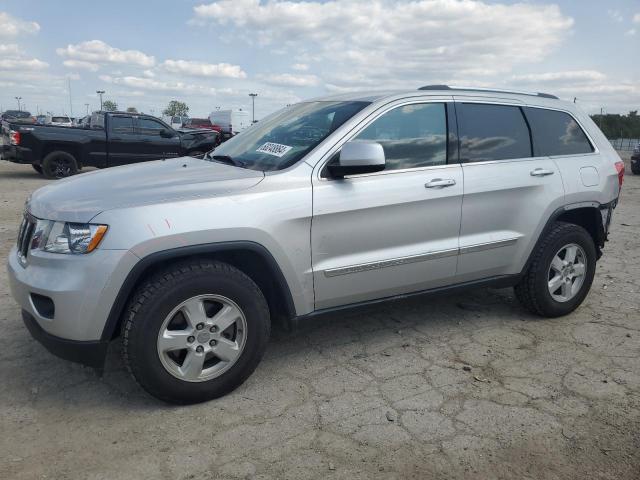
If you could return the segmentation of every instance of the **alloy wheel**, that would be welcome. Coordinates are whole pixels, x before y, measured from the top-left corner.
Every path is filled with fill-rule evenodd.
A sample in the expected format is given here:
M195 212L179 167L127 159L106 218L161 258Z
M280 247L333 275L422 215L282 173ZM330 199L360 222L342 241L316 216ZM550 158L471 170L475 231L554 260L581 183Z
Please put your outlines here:
M180 380L191 382L201 382L210 380L221 375L234 365L240 357L244 349L247 335L247 323L244 313L237 304L230 299L220 295L209 294L192 297L182 302L170 312L163 322L157 338L157 351L162 364L169 373Z
M586 254L582 247L574 243L572 243L562 247L555 255L551 262L548 273L548 289L553 299L559 302L567 302L576 296L580 290L584 282L587 266Z

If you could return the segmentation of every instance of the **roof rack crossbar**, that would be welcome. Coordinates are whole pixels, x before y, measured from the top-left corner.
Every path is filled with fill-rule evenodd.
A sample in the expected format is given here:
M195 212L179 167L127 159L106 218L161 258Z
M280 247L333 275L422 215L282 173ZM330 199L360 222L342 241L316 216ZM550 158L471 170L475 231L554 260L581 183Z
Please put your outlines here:
M445 85L427 85L419 88L418 90L455 90L477 92L506 93L535 96L552 99L558 99L558 97L554 95L546 93L538 92L528 92L513 90L508 90L494 89L475 87L457 87Z

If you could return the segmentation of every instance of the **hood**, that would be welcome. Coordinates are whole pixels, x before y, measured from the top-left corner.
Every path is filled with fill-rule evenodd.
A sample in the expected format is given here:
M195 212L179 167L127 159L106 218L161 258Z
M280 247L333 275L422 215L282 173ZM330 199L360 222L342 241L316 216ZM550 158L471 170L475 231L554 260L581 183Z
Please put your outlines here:
M203 198L223 195L247 189L258 184L264 177L263 172L241 168L191 157L182 157L141 163L81 174L52 183L34 192L28 202L27 208L36 218L76 222L87 222L102 211L118 208L168 202L199 197Z

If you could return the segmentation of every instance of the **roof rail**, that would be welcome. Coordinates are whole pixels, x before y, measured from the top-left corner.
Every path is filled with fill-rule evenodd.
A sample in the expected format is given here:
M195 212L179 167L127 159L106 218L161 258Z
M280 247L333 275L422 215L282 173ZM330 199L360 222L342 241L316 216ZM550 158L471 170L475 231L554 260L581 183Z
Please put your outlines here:
M535 96L552 99L558 99L558 97L554 95L546 93L538 92L527 92L514 90L492 89L488 88L472 87L462 87L443 85L425 85L427 86L420 87L419 90L457 90L477 92L505 93Z

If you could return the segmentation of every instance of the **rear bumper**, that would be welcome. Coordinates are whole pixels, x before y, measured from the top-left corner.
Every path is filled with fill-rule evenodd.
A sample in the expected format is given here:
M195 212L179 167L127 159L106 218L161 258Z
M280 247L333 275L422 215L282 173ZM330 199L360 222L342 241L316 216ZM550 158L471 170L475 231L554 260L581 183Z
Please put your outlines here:
M25 325L32 337L44 346L50 353L63 359L79 363L96 368L103 368L108 345L108 342L100 341L75 341L62 338L49 334L41 327L33 316L25 310L22 310L22 317Z
M6 145L2 145L1 155L2 159L15 163L30 164L34 163L33 160L33 154L31 149L18 146L10 145L4 144Z

